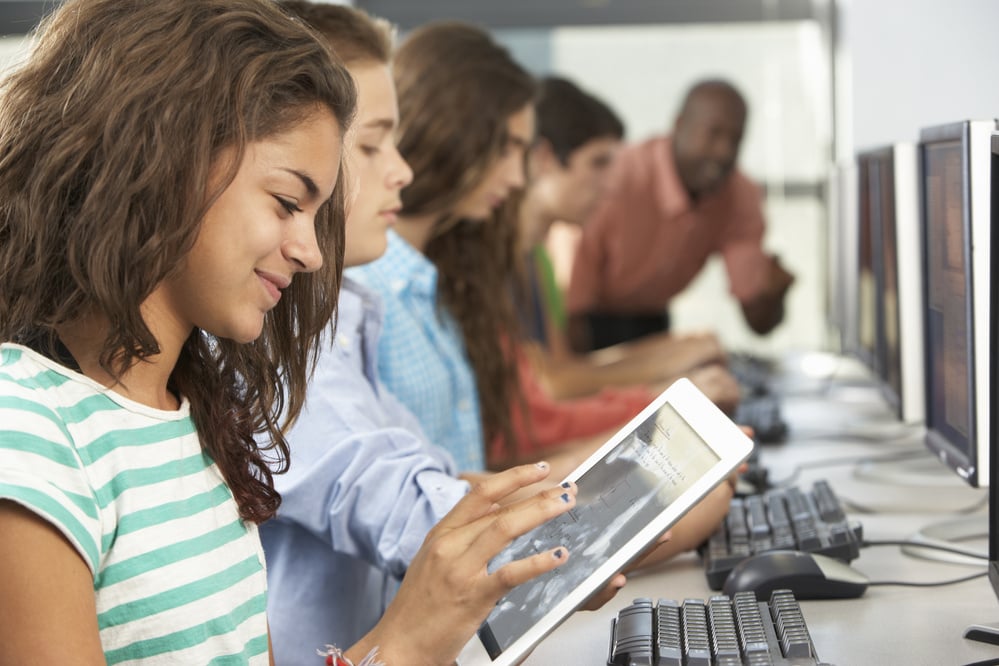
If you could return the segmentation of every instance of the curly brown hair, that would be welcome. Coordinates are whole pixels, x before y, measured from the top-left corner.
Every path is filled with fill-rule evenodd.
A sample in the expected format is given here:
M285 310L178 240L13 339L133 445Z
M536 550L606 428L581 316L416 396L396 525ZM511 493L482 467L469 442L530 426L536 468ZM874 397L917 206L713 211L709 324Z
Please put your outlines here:
M475 373L484 433L487 442L500 435L511 452L514 439L510 408L521 401L516 363L511 347L518 338L518 325L509 291L516 253L516 218L520 197L516 193L485 222L456 219L454 207L481 182L508 144L507 119L535 100L536 81L482 29L459 22L436 22L412 31L397 51L393 64L400 105L400 152L414 170L414 181L402 191L403 216L434 214L438 220L423 252L439 269L439 301L460 325L467 355Z
M32 57L0 87L0 298L0 340L16 340L39 334L54 348L57 329L93 312L108 323L99 358L102 368L117 379L130 367L160 352L158 343L142 318L140 306L158 284L181 269L207 209L232 180L247 145L289 129L320 107L329 109L345 132L355 110L355 92L351 77L314 33L267 0L206 0L175 2L140 0L70 0L43 22ZM218 464L245 519L260 522L274 514L280 502L271 474L285 470L289 451L281 430L298 415L322 330L334 316L343 261L344 197L341 174L333 195L316 216L316 234L325 262L320 272L299 275L266 318L261 338L247 345L212 339L196 328L188 338L170 378L171 389L188 398L203 448ZM236 147L237 157L222 184L209 186L211 169L224 150ZM273 443L257 446L255 433Z

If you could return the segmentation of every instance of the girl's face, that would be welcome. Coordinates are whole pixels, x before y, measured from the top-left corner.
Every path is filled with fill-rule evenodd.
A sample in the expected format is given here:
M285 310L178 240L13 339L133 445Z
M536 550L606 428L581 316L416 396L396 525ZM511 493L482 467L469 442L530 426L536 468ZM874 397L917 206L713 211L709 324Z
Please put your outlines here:
M338 174L342 138L335 118L327 109L317 109L292 129L248 145L235 177L206 213L196 241L181 270L158 287L161 297L154 300L156 311L145 313L164 321L185 338L194 326L219 337L241 342L251 342L261 334L265 314L277 304L284 289L298 272L318 270L323 261L316 239L315 217L320 206L331 196ZM216 162L213 173L218 177L230 166L236 149L228 149Z
M455 216L463 219L482 220L488 219L496 208L503 204L513 191L524 187L526 179L525 172L526 153L532 142L534 135L535 117L533 104L528 104L508 118L506 127L507 139L501 155L491 165L482 181L471 191L457 203L453 212Z
M387 229L394 223L401 208L400 191L413 180L413 173L398 151L396 145L396 131L399 123L396 93L389 65L369 61L349 68L358 89L358 107L347 150L347 175L352 187L346 230L345 266L355 266L375 260L385 252L387 241Z

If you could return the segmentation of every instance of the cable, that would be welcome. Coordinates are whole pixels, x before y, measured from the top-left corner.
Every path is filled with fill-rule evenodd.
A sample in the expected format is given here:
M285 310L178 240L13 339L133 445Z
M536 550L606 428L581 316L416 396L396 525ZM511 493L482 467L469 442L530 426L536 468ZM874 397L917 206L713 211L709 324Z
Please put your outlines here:
M860 544L861 548L881 546L907 546L949 552L971 558L980 559L988 561L988 555L980 553L974 553L959 548L951 547L939 544L925 543L909 540L863 540Z
M855 464L867 462L889 462L924 457L928 457L932 455L926 448L914 449L909 451L894 452L880 456L850 456L838 458L830 458L809 463L801 463L795 466L787 478L771 483L771 487L779 488L791 486L804 470Z
M955 579L942 581L928 582L900 581L872 581L867 584L870 586L894 586L917 587L934 587L943 586L961 583L986 576L988 572L983 571L978 573Z

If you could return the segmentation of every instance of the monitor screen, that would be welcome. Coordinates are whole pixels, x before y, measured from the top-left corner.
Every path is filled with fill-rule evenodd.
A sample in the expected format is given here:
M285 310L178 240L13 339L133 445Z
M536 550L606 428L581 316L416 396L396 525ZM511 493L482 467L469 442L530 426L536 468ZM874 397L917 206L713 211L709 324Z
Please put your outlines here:
M924 285L924 337L926 384L925 413L927 446L947 465L973 486L988 485L989 413L989 364L990 244L989 214L990 185L989 124L964 123L923 130L920 143Z
M970 231L964 223L962 145L960 141L944 141L924 146L926 226L927 266L927 331L926 341L928 353L927 376L930 389L926 424L959 454L967 454L974 432L971 407L973 372L970 355L972 350L971 331L970 257L966 256L970 245Z

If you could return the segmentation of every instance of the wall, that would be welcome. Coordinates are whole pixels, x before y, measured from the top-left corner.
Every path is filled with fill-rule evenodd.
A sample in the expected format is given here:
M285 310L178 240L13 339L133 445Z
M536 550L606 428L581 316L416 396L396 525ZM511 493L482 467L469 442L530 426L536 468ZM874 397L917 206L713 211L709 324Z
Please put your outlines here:
M999 116L999 80L995 73L999 60L999 3L994 0L838 0L839 46L842 56L838 61L837 91L842 97L841 109L845 111L837 124L837 155L842 159L857 150L902 140L917 141L921 127L973 118L991 118Z

